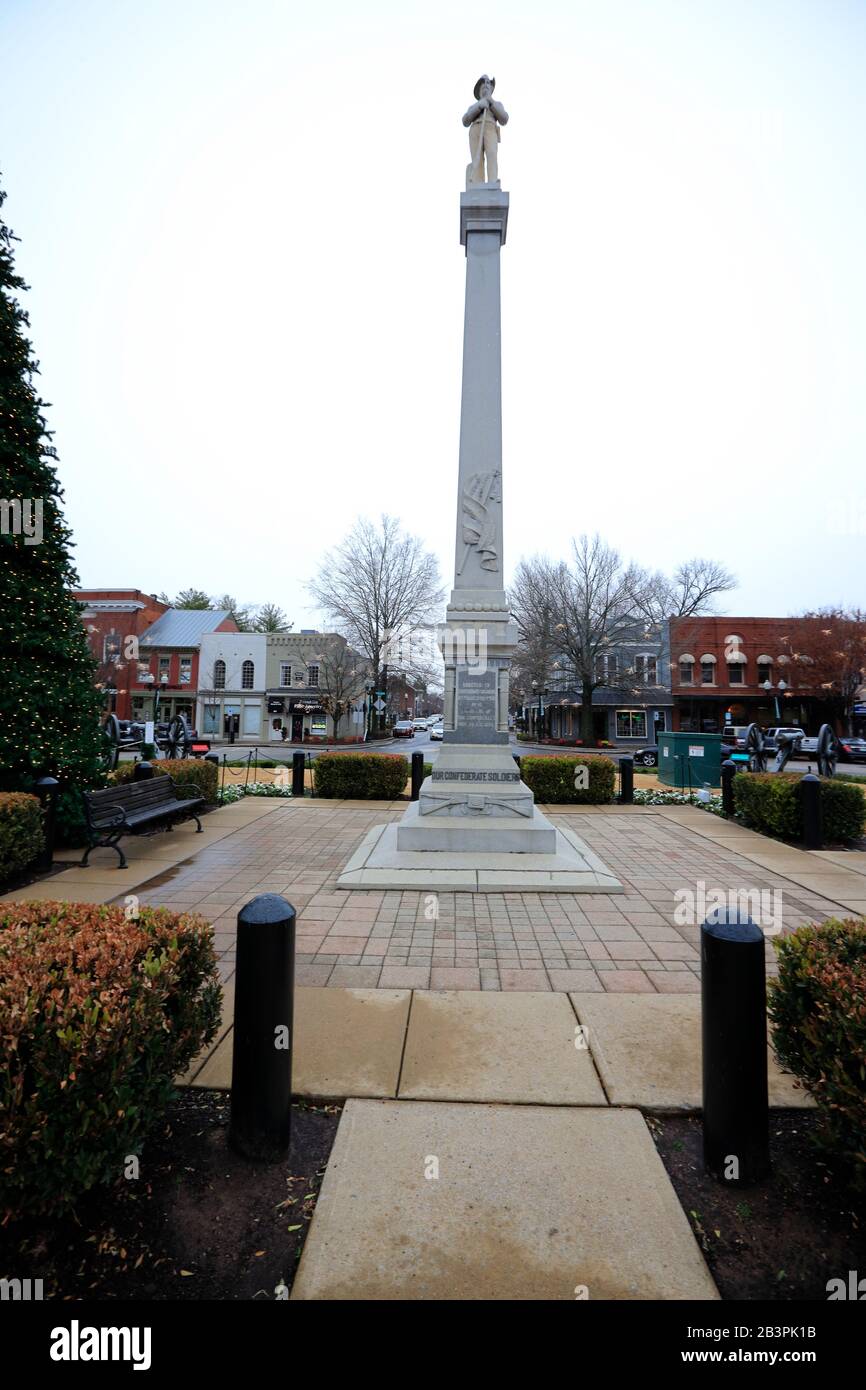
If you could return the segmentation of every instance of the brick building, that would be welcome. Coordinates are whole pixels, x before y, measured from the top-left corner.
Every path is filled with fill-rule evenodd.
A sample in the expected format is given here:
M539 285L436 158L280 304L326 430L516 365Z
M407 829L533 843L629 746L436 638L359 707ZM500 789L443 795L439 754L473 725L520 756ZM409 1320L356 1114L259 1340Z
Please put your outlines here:
M747 725L754 721L763 727L796 724L812 735L824 721L833 722L833 715L821 693L810 685L808 663L796 660L798 634L806 633L805 620L796 618L699 617L670 619L671 690L674 702L673 729L694 732L721 733L726 724Z
M97 664L96 684L104 692L106 712L113 712L123 719L131 718L133 688L135 684L138 664L138 650L136 646L145 633L168 609L168 605L151 595L137 589L80 589L73 592L73 599L84 605L81 615L87 634L90 651Z

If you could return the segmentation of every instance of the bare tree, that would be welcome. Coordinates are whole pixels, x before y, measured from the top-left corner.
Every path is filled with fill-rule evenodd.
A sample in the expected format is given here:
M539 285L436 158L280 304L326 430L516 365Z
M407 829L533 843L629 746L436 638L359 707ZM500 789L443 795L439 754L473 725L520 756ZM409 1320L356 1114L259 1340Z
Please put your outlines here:
M444 599L436 557L424 551L421 539L403 534L398 519L383 515L378 525L362 517L338 546L325 556L315 577L306 585L310 593L340 633L365 657L377 679L377 688L387 691L388 651L396 636L437 619ZM379 729L384 730L384 717L379 714Z
M714 601L717 596L736 587L737 578L718 561L694 558L679 565L671 578L659 572L652 574L634 567L633 571L636 581L634 597L636 608L652 627L658 628L668 618L711 614L715 609Z
M797 621L796 637L780 639L783 650L796 675L796 683L793 674L790 683L809 688L816 697L827 702L846 733L851 733L855 701L866 677L866 612L856 609L848 611L831 607L805 613Z
M509 594L510 607L518 627L518 643L512 662L510 684L513 697L524 705L530 703L534 688L543 687L560 651L554 629L557 621L555 614L556 565L545 557L536 556L519 562Z
M573 545L573 561L571 567L562 562L554 571L554 631L558 646L581 688L581 737L586 743L593 740L592 692L605 684L618 682L620 673L614 679L604 659L622 645L633 642L645 626L639 600L644 580L636 566L624 566L618 552L604 543L597 534L591 538L582 535Z
M365 659L354 652L342 636L332 634L327 637L316 659L319 665L319 702L332 719L334 738L339 738L339 722L350 710L354 701L363 693L364 683L369 669Z

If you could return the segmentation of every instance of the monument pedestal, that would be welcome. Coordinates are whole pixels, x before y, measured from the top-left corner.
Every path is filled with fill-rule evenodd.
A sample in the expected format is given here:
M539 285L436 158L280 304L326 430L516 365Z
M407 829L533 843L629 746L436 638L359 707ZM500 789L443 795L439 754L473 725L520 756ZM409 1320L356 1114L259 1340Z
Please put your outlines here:
M518 630L509 609L503 581L500 308L500 251L506 235L509 197L497 184L474 186L461 196L461 242L466 248L467 264L454 588L440 639L445 665L443 745L431 776L423 781L418 802L409 806L400 823L373 828L338 879L338 888L365 888L490 891L622 892L623 888L598 857L571 831L558 829L536 808L531 790L522 780L508 746L509 670Z

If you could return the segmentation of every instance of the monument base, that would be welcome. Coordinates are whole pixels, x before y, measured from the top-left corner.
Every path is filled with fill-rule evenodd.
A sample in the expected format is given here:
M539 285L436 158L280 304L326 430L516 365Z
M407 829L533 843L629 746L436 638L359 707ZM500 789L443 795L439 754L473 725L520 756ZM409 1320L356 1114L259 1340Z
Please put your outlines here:
M552 853L524 852L506 842L500 852L450 848L415 850L398 847L398 832L417 825L419 818L416 804L409 807L402 822L373 827L337 879L338 889L380 889L420 891L523 892L620 893L625 889L598 856L571 830L555 828L535 807L532 826L553 832ZM437 819L434 831L461 838L465 847L467 835L481 834L489 844L490 821L467 816L445 822ZM527 822L515 819L496 823L496 836L526 833Z

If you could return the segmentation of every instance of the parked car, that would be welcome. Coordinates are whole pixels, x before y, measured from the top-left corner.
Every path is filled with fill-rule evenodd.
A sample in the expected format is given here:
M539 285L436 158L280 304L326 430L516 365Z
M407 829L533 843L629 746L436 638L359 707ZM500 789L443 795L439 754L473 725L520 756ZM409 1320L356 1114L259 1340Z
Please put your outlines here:
M439 741L443 740L444 727L441 723L433 726L430 731L430 735L431 741Z
M415 727L413 721L409 720L402 720L396 722L392 729L392 736L396 738L402 737L413 738L415 734Z
M745 747L745 736L747 732L748 726L724 726L722 734L723 742L732 746L735 751L743 751Z
M849 762L866 761L866 739L858 737L840 736L840 750L839 757L840 761Z
M659 755L658 745L643 748L635 751L633 755L635 764L639 766L650 767L657 767Z

